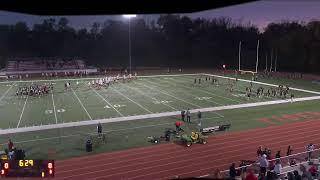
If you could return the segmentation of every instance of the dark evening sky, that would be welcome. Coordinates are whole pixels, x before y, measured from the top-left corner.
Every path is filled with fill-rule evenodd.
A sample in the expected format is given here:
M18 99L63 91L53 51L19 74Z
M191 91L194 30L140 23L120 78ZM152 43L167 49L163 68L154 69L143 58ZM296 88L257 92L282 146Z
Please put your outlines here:
M244 23L246 24L250 22L251 23L258 26L262 30L269 22L278 22L283 20L298 21L308 21L312 19L320 20L320 0L265 0L261 1L233 6L205 11L189 14L185 14L192 18L202 17L203 18L212 18L219 17L223 16L232 18L234 21ZM40 23L44 19L49 17L47 16L36 16L14 13L0 11L0 24L13 24L19 21L25 21L30 26L35 23ZM112 19L123 20L122 16L68 16L71 25L76 28L81 28L90 27L93 22L102 22L108 19ZM145 18L147 22L158 17L158 15L141 15L139 16Z

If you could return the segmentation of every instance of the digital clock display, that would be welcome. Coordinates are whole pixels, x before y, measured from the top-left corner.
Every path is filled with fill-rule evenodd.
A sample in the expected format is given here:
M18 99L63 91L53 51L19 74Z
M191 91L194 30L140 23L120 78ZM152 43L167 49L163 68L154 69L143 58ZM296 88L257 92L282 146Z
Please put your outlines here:
M55 167L54 160L0 160L0 176L5 177L54 177L55 171Z
M34 165L34 161L32 160L19 160L19 167L23 167L21 168L28 167L33 167Z

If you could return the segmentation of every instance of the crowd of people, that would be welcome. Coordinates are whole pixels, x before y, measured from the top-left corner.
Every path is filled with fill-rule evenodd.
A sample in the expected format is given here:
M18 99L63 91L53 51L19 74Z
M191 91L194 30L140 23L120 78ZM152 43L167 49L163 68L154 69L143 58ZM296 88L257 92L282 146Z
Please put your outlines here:
M42 84L32 84L27 86L19 87L16 92L16 96L22 97L31 96L35 96L40 97L44 95L50 93L48 92L53 91L53 84L51 83L46 83Z
M238 168L237 168L235 163L232 163L229 168L228 175L223 175L223 173L218 169L215 170L212 175L214 178L221 179L233 179L254 180L275 180L279 179L298 180L308 180L317 179L320 175L318 169L318 165L313 163L311 160L312 154L315 149L315 145L311 143L306 146L306 158L300 161L306 160L309 164L304 166L301 162L298 167L298 160L293 157L292 154L293 151L292 146L288 146L286 153L286 157L281 157L281 151L277 151L274 157L272 157L272 153L270 149L260 146L257 151L257 161L241 161ZM297 167L284 173L282 165L285 164L292 167ZM258 167L253 166L258 164Z
M122 81L123 83L128 82L134 79L137 79L137 73L135 73L133 77L132 74L127 74L129 75L123 74L121 77L119 73L117 76L107 76L103 78L94 79L88 82L88 87L91 88L95 88L100 89L102 87L109 87L109 85Z
M5 154L3 154L7 157L4 158L2 155L1 158L12 160L20 160L25 158L25 151L21 149L17 149L14 145L14 144L10 138L8 141L8 148L4 150Z

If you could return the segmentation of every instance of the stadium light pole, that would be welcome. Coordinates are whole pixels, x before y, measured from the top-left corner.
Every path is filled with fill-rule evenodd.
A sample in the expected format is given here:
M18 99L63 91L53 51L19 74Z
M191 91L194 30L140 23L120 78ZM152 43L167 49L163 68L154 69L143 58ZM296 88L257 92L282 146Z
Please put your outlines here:
M131 75L131 58L132 60L131 55L131 24L130 20L131 22L131 18L135 18L137 16L133 14L130 15L123 15L124 18L128 19L128 27L129 31L128 29L129 38L128 36L129 42L129 72Z

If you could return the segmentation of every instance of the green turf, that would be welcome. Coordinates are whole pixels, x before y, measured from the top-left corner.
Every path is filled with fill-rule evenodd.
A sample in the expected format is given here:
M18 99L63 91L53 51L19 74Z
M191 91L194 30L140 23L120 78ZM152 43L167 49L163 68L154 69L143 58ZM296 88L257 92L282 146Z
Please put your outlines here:
M3 95L8 92L0 101L1 129L16 127L20 121L19 127L66 122L71 122L96 119L146 114L173 111L190 108L190 109L264 101L275 100L279 98L262 98L254 97L249 100L242 96L234 96L244 93L245 88L250 84L246 82L238 82L234 92L227 91L228 80L219 78L219 87L202 77L202 84L194 84L194 79L201 77L197 75L193 76L156 77L141 78L128 83L118 83L107 89L93 90L87 87L87 80L77 80L81 83L78 88L72 80L73 90L64 91L64 81L56 81L54 93L40 98L30 97L28 99L16 97L15 92L18 86L31 83L27 82L21 83L17 82L5 83L0 84L0 93ZM96 127L91 125L78 127L47 130L43 131L4 135L0 135L0 142L5 143L9 137L22 148L27 149L27 155L31 158L47 158L60 159L87 154L84 150L84 143L89 134L96 132ZM107 144L99 144L95 146L93 153L117 150L150 145L147 141L147 136L161 136L166 128L174 128L174 123L179 117L165 117L115 123L103 124L103 129L107 134ZM232 123L231 131L236 131L269 126L256 120L260 118L270 117L275 115L288 114L309 111L319 112L320 100L303 102L248 108L203 113L203 121L202 126L206 127L228 122ZM189 132L197 129L195 113L193 116L193 123L184 125L184 129ZM309 81L294 82L299 88L308 89ZM295 97L315 96L309 93L294 91ZM282 83L283 80L272 79L272 83ZM55 105L57 119L54 113L49 111L54 109L53 101ZM316 86L311 86L310 90L317 90ZM254 85L255 89L261 85ZM45 83L34 81L33 83ZM7 85L18 85L12 87ZM274 123L283 124L278 122Z

